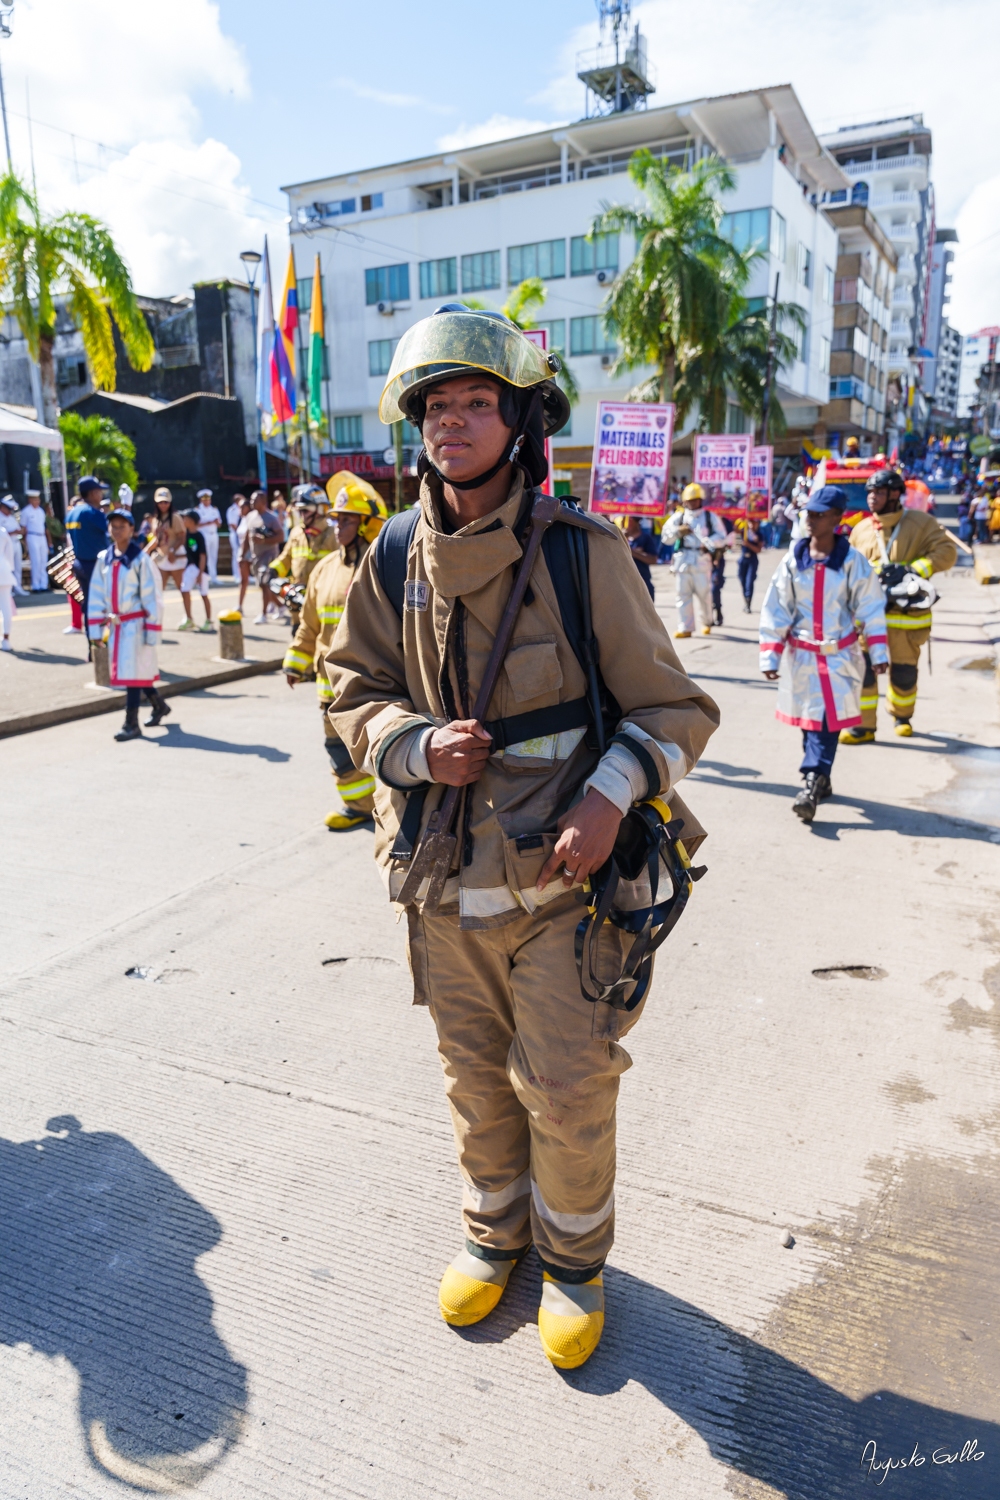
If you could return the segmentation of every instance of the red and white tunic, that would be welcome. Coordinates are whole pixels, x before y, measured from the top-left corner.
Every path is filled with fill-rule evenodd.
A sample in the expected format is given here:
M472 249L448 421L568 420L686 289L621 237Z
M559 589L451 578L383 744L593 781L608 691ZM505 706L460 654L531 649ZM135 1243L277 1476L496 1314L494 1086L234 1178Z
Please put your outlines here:
M134 539L123 554L118 554L113 545L97 557L87 598L89 639L99 640L107 627L110 677L112 687L150 687L158 678L157 651L162 629L162 585L157 567Z
M818 562L810 557L808 537L794 544L774 572L762 607L760 623L760 669L780 671L776 715L781 721L807 729L822 729L838 730L861 724L860 695L865 671L858 630L863 631L872 664L888 662L887 635L883 591L871 564L842 536L837 536L830 558Z

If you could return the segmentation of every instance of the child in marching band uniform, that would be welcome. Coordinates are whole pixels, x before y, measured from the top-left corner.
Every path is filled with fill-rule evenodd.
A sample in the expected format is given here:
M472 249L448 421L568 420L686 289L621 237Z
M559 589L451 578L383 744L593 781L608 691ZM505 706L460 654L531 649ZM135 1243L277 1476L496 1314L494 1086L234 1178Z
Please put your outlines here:
M110 679L112 686L126 689L126 715L124 725L114 738L120 742L142 736L137 717L143 691L153 710L146 726L156 725L172 711L153 685L158 678L157 653L162 627L162 585L157 567L134 534L135 523L131 512L123 507L112 511L108 518L112 543L96 560L87 597L87 621L90 640L100 640L107 629Z
M759 634L761 670L769 680L779 680L777 718L802 729L804 755L799 769L806 783L793 802L793 811L806 823L813 821L818 801L832 796L831 773L840 730L861 723L860 697L865 661L858 641L858 624L863 630L874 672L887 671L888 652L883 590L870 563L836 530L848 501L842 489L826 485L810 496L802 511L808 535L795 542L774 572L762 607Z

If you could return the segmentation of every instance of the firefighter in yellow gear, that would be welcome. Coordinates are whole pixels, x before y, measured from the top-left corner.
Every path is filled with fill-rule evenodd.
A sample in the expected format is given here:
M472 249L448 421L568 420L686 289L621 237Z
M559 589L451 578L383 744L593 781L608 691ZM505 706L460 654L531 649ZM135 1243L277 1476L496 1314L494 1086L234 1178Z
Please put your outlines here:
M894 565L926 581L935 573L949 570L956 561L957 549L949 533L928 513L902 507L906 483L899 472L886 467L873 473L867 483L869 516L856 523L849 540L887 580ZM917 699L918 664L921 646L931 637L931 609L920 604L904 609L887 593L886 616L890 662L886 703L897 735L908 738L913 732L911 722ZM845 745L869 743L875 740L878 700L877 678L865 653L866 670L861 695L862 725L842 731L838 739Z
M389 514L384 502L372 485L348 472L334 474L326 486L333 508L331 529L336 533L336 548L312 567L306 587L298 628L282 664L290 687L315 675L319 708L323 719L326 747L342 806L326 816L325 825L332 831L348 831L368 821L373 813L375 782L369 770L356 770L347 749L336 733L327 712L333 701L333 691L323 664L361 562Z
M282 551L271 567L271 572L278 580L288 580L293 587L286 592L284 601L289 609L293 638L297 631L301 616L301 593L317 563L337 549L337 530L328 517L330 503L326 492L318 485L304 485L297 488L294 503L295 522Z

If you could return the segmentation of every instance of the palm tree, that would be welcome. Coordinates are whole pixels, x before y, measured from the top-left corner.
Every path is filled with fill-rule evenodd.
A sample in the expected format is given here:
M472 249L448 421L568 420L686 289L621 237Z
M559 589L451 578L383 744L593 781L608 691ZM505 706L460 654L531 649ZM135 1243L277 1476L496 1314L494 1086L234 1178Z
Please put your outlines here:
M543 306L547 297L547 289L542 279L535 277L526 279L513 289L502 309L503 313L521 330L530 330L536 326L532 311ZM563 390L572 406L579 402L579 388L574 375L567 362L564 348L553 347L552 351L560 360L561 368L556 377L557 382Z
M134 444L110 418L94 415L85 418L76 412L70 411L59 415L58 425L63 437L66 460L77 470L77 480L84 472L105 479L114 487L125 483L134 491L139 481L135 467L136 448Z
M0 297L13 314L40 369L44 424L55 427L59 413L53 353L57 318L56 296L66 295L69 314L80 331L96 388L113 391L117 385L113 319L131 364L139 371L150 369L155 351L152 336L136 300L128 270L105 225L88 214L70 213L44 218L34 194L10 171L0 179Z
M643 147L630 158L629 174L648 199L648 209L606 204L591 226L591 235L628 232L636 239L636 255L631 264L616 280L604 307L605 329L619 340L621 351L612 375L649 365L656 367L659 400L672 401L679 363L692 351L701 347L712 334L719 281L724 280L737 292L745 285L753 254L742 254L718 231L723 212L719 194L733 189L737 180L731 168L717 158L704 158L689 173L669 166Z
M737 397L740 407L757 425L762 419L764 389L767 377L770 313L767 307L751 310L745 298L723 279L719 280L714 305L713 326L706 329L703 343L685 356L675 387L678 423L682 424L696 404L699 411L698 429L718 433L726 431L727 405L731 394ZM775 374L796 358L797 342L781 325L804 330L806 318L796 303L778 303L773 361ZM771 404L769 424L772 435L781 436L787 427L779 401Z

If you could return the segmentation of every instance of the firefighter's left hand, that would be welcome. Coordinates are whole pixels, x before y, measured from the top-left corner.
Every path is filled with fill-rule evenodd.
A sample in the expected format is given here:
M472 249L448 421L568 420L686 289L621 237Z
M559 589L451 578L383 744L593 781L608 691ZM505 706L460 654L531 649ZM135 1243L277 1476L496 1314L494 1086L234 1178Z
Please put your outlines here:
M877 675L884 675L888 670L888 663L881 663L879 664L873 664L872 670Z
M580 802L558 821L559 836L552 853L541 871L536 888L540 891L554 878L563 865L563 883L567 889L583 883L589 875L601 867L611 854L622 818L619 808L592 787Z

